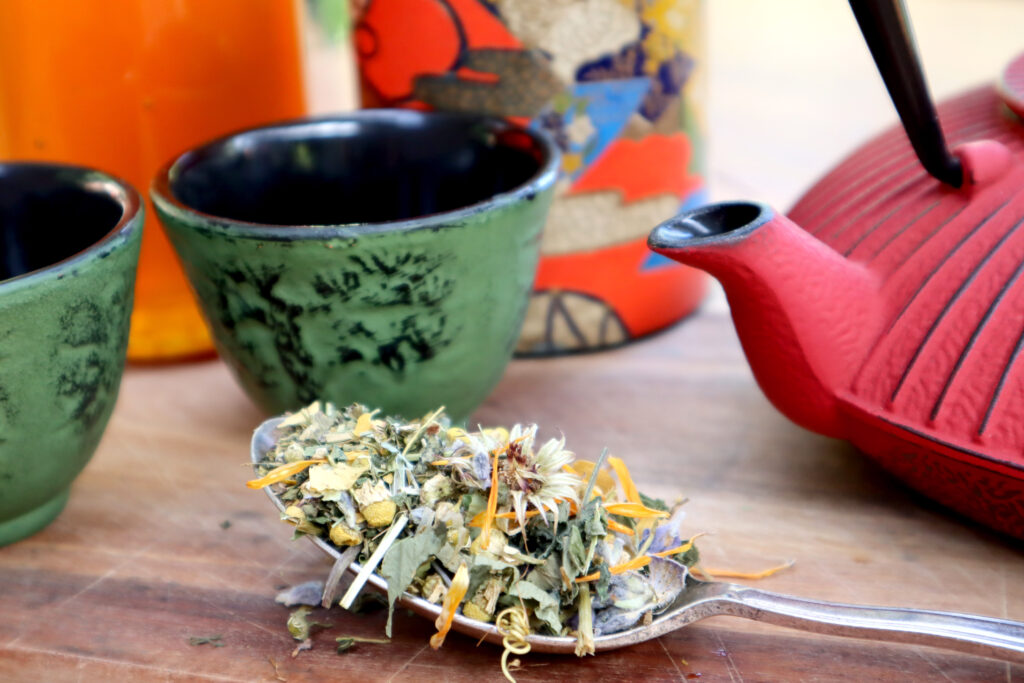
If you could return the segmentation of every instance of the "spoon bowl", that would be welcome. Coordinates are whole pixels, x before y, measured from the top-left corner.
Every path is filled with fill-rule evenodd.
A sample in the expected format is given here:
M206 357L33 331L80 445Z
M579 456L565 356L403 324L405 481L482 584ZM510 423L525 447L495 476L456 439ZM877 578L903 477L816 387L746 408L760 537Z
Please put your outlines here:
M687 575L685 590L660 614L649 623L594 638L595 651L600 652L638 644L711 616L730 615L823 634L941 647L986 657L1024 662L1024 624L995 618L925 610L858 606L810 600L778 594L731 583L701 581ZM503 636L494 625L455 614L452 629L475 639L501 645ZM254 433L251 444L251 460L255 466L272 449L277 439L276 429L284 417L276 417L263 422ZM575 654L577 640L573 637L530 634L527 639L533 652ZM441 606L404 592L396 603L434 622L441 613ZM342 553L335 546L319 537L307 536L312 542L337 562ZM387 580L373 572L366 584L382 594L387 594ZM285 503L267 486L264 491L279 510L284 513ZM353 561L346 570L356 575L362 566Z

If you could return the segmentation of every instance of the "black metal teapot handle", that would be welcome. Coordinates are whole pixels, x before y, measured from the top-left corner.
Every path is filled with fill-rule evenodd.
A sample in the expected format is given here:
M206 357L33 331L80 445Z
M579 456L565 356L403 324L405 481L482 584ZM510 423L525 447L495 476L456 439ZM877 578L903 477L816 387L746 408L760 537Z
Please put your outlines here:
M907 13L902 0L848 0L916 154L926 170L934 177L942 182L958 188L963 184L963 173L960 161L950 153L938 121L916 50Z

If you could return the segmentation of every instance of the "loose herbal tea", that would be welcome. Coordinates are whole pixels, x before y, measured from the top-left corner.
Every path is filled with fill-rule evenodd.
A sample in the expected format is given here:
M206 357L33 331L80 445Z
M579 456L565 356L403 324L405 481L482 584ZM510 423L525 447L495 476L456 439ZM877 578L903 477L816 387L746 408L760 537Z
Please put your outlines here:
M604 452L596 462L575 459L562 438L536 444L537 425L470 431L452 427L441 409L413 423L380 416L357 404L341 409L329 403L316 402L281 421L275 446L256 467L261 477L247 483L252 489L270 486L286 506L282 518L294 526L295 536L314 535L329 541L343 551L324 592L330 592L345 564L358 560L363 567L341 599L342 607L349 607L372 572L388 580L388 636L395 602L404 591L443 606L430 645L440 648L457 611L472 619L495 623L505 638L506 654L526 652L529 633L577 638L577 656L594 653L594 637L624 630L667 608L684 587L688 569L699 560L694 538L681 535L682 511L639 493L624 462Z

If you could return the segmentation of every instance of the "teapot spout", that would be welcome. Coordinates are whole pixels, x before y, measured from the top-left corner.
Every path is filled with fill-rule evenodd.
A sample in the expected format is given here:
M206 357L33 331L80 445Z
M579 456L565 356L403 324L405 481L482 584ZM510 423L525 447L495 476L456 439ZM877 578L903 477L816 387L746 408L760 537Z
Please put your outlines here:
M675 260L705 270L721 282L727 296L738 335L760 387L777 408L795 422L815 432L836 437L844 436L836 397L850 383L881 323L883 309L877 276L863 266L850 261L766 205L732 202L707 206L681 214L655 228L647 243L653 250Z

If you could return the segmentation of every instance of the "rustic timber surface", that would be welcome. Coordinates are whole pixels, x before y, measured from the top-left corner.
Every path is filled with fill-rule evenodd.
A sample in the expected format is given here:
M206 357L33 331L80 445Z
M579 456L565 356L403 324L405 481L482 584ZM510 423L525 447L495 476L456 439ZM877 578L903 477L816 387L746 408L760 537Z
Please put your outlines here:
M453 633L439 652L428 647L432 624L404 613L396 615L395 637L390 644L358 644L343 656L334 653L335 636L383 637L384 610L354 616L338 609L313 614L334 627L316 633L312 650L290 657L295 644L284 626L289 610L273 601L279 588L326 575L330 562L306 540L295 541L263 493L246 489L249 436L262 417L239 390L220 361L127 371L117 410L98 453L74 486L69 506L52 527L25 541L0 550L0 681L185 680L275 681L382 680L500 681L499 649ZM713 532L700 542L708 567L755 569L792 558L794 568L756 584L765 589L828 600L961 611L1024 620L1024 553L1021 546L954 516L907 491L850 447L806 432L788 423L763 399L750 374L727 316L706 312L663 334L613 352L548 360L517 361L476 417L483 425L537 420L547 436L563 432L580 457L595 457L604 445L627 460L641 489L663 497L688 496L688 530ZM1024 680L1024 667L930 649L816 636L721 616L639 646L591 658L523 656L518 680L639 680L766 681L915 680L994 681ZM189 637L222 635L223 647L188 644Z

